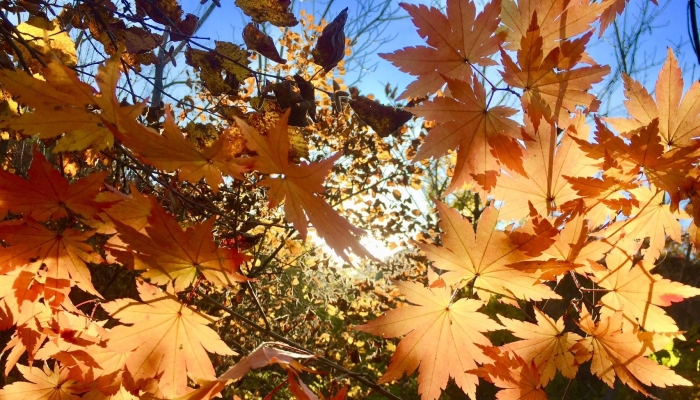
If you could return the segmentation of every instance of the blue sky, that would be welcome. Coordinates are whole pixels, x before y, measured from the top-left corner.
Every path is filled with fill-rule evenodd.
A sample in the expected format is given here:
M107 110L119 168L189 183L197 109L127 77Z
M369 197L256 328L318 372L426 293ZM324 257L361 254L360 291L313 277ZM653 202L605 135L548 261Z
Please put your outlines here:
M665 57L667 46L674 49L686 76L686 85L700 75L700 70L689 42L686 19L686 2L677 0L659 0L660 6L656 7L647 0L630 0L628 7L629 14L626 22L629 27L638 23L635 17L645 3L650 3L649 12L658 14L651 25L651 30L646 32L641 41L637 59L637 66L647 65L650 67L636 72L635 78L644 83L646 87L652 90L659 68ZM241 43L242 28L251 20L235 7L233 0L222 1L222 8L217 8L197 35L214 40L223 40ZM388 62L372 54L367 64L377 66L370 72L366 73L359 85L363 93L374 93L381 96L386 83L399 87L399 92L414 79L401 72ZM405 17L388 22L387 29L381 37L391 37L391 41L380 46L377 52L390 52L407 46L424 44L404 9L399 9L398 16ZM358 2L353 0L294 0L293 5L295 16L302 9L317 15L323 12L330 1L329 18L335 17L344 7L349 7L349 20L358 19ZM611 27L603 38L594 42L589 51L600 64L616 65L611 39L615 29ZM623 100L619 84L615 94L610 99L612 113L617 115L624 111L619 106ZM209 2L204 5L194 2L189 3L197 7L188 11L201 14L202 10L208 6ZM350 74L344 81L349 82L354 81L354 75ZM416 3L433 4L432 0L423 0ZM625 20L619 20L620 27L624 26ZM377 39L366 37L365 40Z

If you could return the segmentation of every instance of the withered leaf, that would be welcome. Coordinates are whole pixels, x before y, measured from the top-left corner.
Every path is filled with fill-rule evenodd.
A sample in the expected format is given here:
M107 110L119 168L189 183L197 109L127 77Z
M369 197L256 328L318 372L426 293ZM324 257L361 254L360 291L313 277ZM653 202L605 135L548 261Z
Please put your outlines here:
M318 39L316 46L312 51L314 59L314 63L323 67L325 71L329 71L334 67L342 60L345 53L345 36L344 29L348 14L347 6L335 19L324 28L321 35Z
M395 133L408 121L412 118L412 114L402 109L384 105L377 101L368 98L364 96L359 96L349 101L349 103L354 112L381 137L386 137Z
M142 10L154 21L161 24L172 27L176 27L178 22L182 21L183 13L182 9L176 0L136 0L136 5L138 9Z
M279 107L283 110L291 107L290 117L288 123L291 126L295 126L304 127L309 125L307 114L311 113L313 107L313 113L315 118L315 102L307 100L303 97L302 93L294 91L292 81L285 80L268 86L268 89L273 91ZM308 88L304 90L308 92Z
M302 98L309 103L308 113L311 118L315 123L316 119L315 91L315 88L311 82L306 80L299 74L295 74L293 78L297 84L298 89L299 87L299 92Z
M269 59L278 63L285 64L286 60L281 57L271 37L259 30L253 23L248 23L243 31L243 39L246 45L250 50L254 50Z
M291 0L236 0L235 4L247 15L251 17L255 23L260 23L269 22L276 26L283 27L291 27L297 25L298 21L290 11Z
M187 39L193 35L197 28L199 20L199 18L193 14L188 13L185 17L185 19L178 22L175 28L171 32L171 40L176 41L182 41Z
M247 78L252 76L247 67L249 63L248 56L248 52L236 45L228 42L216 41L216 49L212 51L204 51L190 48L186 52L186 63L191 66L200 71L200 77L204 86L215 96L225 94L229 94L233 95L237 94L240 84Z

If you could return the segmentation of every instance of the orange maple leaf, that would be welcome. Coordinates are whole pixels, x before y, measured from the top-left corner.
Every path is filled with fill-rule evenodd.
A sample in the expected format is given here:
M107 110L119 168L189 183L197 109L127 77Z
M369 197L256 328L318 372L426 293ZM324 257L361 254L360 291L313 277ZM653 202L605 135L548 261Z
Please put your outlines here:
M603 230L594 233L594 236L604 237L622 247L628 249L640 250L645 243L645 239L649 238L648 247L643 250L644 258L649 261L655 261L661 254L666 244L667 237L676 242L681 243L681 225L679 221L685 214L682 210L672 212L671 206L665 203L665 194L663 190L640 186L628 191L635 201L631 209L631 215L627 218L616 221Z
M521 99L523 107L530 117L536 128L542 117L551 122L556 122L561 127L567 126L567 120L570 113L575 111L577 107L582 106L595 112L600 103L594 95L586 92L596 83L600 82L611 69L607 66L592 65L585 67L579 67L586 44L591 37L591 33L585 35L580 38L563 42L545 54L540 28L533 15L533 20L521 42L521 47L517 52L517 65L511 58L509 54L501 50L504 70L501 74L508 85L525 90Z
M218 187L224 182L222 174L227 175L243 180L243 174L250 170L251 160L232 157L233 152L229 148L228 132L222 133L212 145L201 151L192 143L186 139L174 119L169 105L165 111L165 120L163 124L163 134L161 135L133 120L129 121L130 129L121 132L115 132L120 140L133 151L146 163L160 169L171 172L178 171L178 179L182 181L197 182L204 178L214 192L218 192Z
M108 205L98 216L99 220L95 219L89 222L91 226L95 228L98 233L111 235L117 233L116 229L112 221L116 220L127 225L140 232L148 223L148 218L151 214L153 204L149 196L140 194L136 186L132 183L129 188L131 195L129 196L105 184L108 191L101 192L95 200L99 203Z
M589 230L586 215L579 212L566 221L565 225L555 237L553 244L543 251L541 255L516 263L509 266L524 272L534 274L543 280L552 280L564 273L571 270L576 270L580 273L587 273L599 266L594 262L601 260L606 252L611 249L611 245L601 240L593 240L588 236Z
M36 310L45 306L39 299L43 297L44 291L44 287L43 280L37 276L36 270L37 265L18 268L0 276L0 298L2 298L2 317L0 325L6 329L15 325L20 326L29 323L33 323L32 319L41 312Z
M73 284L85 291L96 296L102 297L92 285L90 273L85 262L100 262L101 258L98 254L94 253L92 247L85 243L93 234L86 232L80 232L69 228L59 232L52 231L37 223L30 220L6 222L0 225L0 239L11 246L4 249L0 258L0 272L4 273L26 265L34 265L26 271L36 273L43 264L47 271L41 275L46 279L45 290L53 292L57 297L44 293L47 299L52 298L51 305L55 307L61 304Z
M24 378L31 382L17 382L0 389L0 398L7 399L13 399L36 400L44 399L57 400L78 400L82 399L78 395L87 391L88 387L69 378L67 369L59 367L57 362L53 370L52 370L45 364L43 368L31 367L20 365L17 366Z
M501 325L476 311L484 305L481 301L470 299L462 299L452 302L452 291L448 288L426 288L417 283L394 281L395 284L405 296L407 301L413 304L389 311L384 315L364 325L356 326L355 329L385 337L397 337L408 335L401 340L392 358L389 367L378 383L383 383L398 379L405 373L410 374L419 367L418 385L422 400L436 400L447 383L449 376L453 377L458 386L473 399L478 381L476 376L465 372L477 368L476 363L484 363L490 360L477 345L491 347L491 342L481 333L501 329Z
M517 354L505 351L499 348L483 348L484 353L492 360L479 368L469 372L473 373L492 383L502 390L498 391L496 395L496 399L501 400L546 400L547 398L537 366L532 362L528 362Z
M501 168L498 161L508 169L524 175L525 171L522 166L523 148L518 142L521 138L519 124L508 118L516 113L516 110L503 106L490 107L484 87L475 77L472 83L445 78L452 97L437 97L429 102L406 109L418 116L440 123L429 132L415 157L415 161L430 157L438 158L448 151L459 147L454 176L445 194L457 190L470 181L477 181L488 191L495 185L497 176Z
M534 363L541 378L541 384L545 385L554 378L557 369L567 378L574 379L578 370L578 365L573 353L568 350L578 341L582 339L578 334L564 331L564 323L563 318L555 321L536 307L534 308L537 324L501 317L499 318L502 324L517 337L524 340L517 341L501 346L506 350L513 352L523 359L526 364Z
M19 101L32 107L33 112L0 121L0 126L8 127L29 136L38 134L40 138L52 138L65 133L53 150L55 152L85 149L89 147L97 149L112 147L114 140L113 133L125 128L124 123L140 115L144 105L140 104L121 107L116 96L116 89L120 74L119 69L121 65L119 56L115 56L99 67L96 79L101 92L97 94L91 86L80 81L76 72L54 60L49 62L44 71L45 81L33 77L23 72L6 70L0 71L0 78L3 88L19 98Z
M518 220L529 215L530 203L540 215L549 216L553 211L558 210L566 203L578 197L565 176L589 176L598 169L581 161L583 153L567 133L580 137L588 137L584 117L578 114L565 133L560 138L554 125L541 120L537 129L526 119L525 134L533 140L526 141L527 154L524 160L524 168L528 177L520 175L501 175L498 180L498 184L492 193L493 198L505 201L500 210L500 218L507 220L511 219Z
M605 10L609 8L614 0L607 0L593 3L582 1L559 0L503 0L501 19L503 24L498 30L498 34L503 37L506 43L506 49L515 50L520 48L522 38L527 35L527 32L535 16L537 25L541 28L541 35L543 39L543 51L547 53L558 46L560 42L582 34L592 29L594 24Z
M147 227L141 232L117 220L112 220L117 229L119 239L127 246L121 251L119 242L109 241L115 246L110 249L112 254L122 263L133 266L137 270L148 270L141 276L156 284L165 284L172 281L176 293L184 290L197 278L198 272L215 285L228 287L237 282L249 280L239 273L239 265L248 258L232 249L219 248L214 241L213 230L215 220L213 218L183 230L175 219L153 201Z
M29 180L4 171L0 171L0 217L4 217L8 210L28 216L38 220L57 219L73 215L80 215L86 218L91 218L105 206L109 206L109 203L100 204L94 200L108 172L93 173L86 178L71 184L49 163L41 153L35 151L31 166L28 172Z
M500 0L495 0L486 4L482 12L477 17L475 4L470 0L447 0L447 16L438 9L421 5L400 4L410 14L420 36L426 39L428 46L407 47L390 54L380 54L381 57L391 62L402 71L418 77L416 81L409 85L399 98L423 97L427 94L433 94L445 84L444 78L465 79L471 75L472 65L476 64L484 66L496 64L489 57L498 51L499 40L494 33L499 24Z
M603 160L603 166L609 168L613 166L607 159L612 157L625 174L620 178L629 182L646 180L669 193L672 204L676 207L687 190L689 182L692 178L688 177L687 171L691 170L697 162L698 154L698 149L692 146L676 147L672 148L664 147L661 141L658 119L653 119L650 124L626 133L629 144L621 137L615 135L597 119L597 129L595 135L595 139L597 143L593 144L581 138L573 138L590 159Z
M348 260L348 252L350 251L359 256L373 258L371 254L362 246L356 236L362 234L362 230L354 226L341 216L321 197L325 191L323 183L332 166L341 154L339 153L319 162L295 164L289 163L289 153L288 120L290 111L287 110L274 127L269 129L267 137L263 136L241 119L235 118L243 134L250 149L257 152L254 168L264 174L279 174L279 177L268 177L256 184L269 187L268 194L270 205L273 207L284 202L285 217L301 235L302 239L306 239L309 223L313 226L320 237L343 259Z
M575 353L584 353L588 355L580 361L591 359L591 372L597 376L612 388L616 376L624 383L634 390L649 396L642 384L663 387L677 385L692 386L693 384L670 369L646 357L654 351L648 344L653 332L635 333L622 330L623 320L622 312L616 312L596 323L588 311L584 307L578 325L588 336L576 344L572 349Z
M655 100L641 84L626 75L623 76L626 98L625 107L632 118L603 118L619 132L625 134L651 124L653 120L658 118L659 122L658 126L662 145L666 148L684 147L691 144L700 126L700 82L694 82L684 97L683 94L684 83L681 70L672 51L669 47L667 58L659 74L655 89Z
M507 266L525 259L524 255L517 250L517 246L512 244L505 232L496 230L499 215L499 211L492 206L485 208L478 221L476 235L470 222L462 217L457 211L440 202L435 202L440 215L440 221L442 248L434 245L418 244L437 268L447 271L440 277L448 286L457 283L463 285L468 284L472 285L476 294L483 300L488 300L492 294L499 294L509 298L537 300L560 297L548 287L540 283L536 277Z
M586 208L585 215L589 222L589 229L594 229L613 220L621 213L630 216L632 206L635 200L630 197L628 191L637 187L637 183L631 181L632 177L624 169L622 163L606 152L602 166L603 171L599 177L587 176L574 177L564 176L570 183L572 187L581 198Z
M295 351L285 344L276 342L266 342L236 364L213 381L198 381L199 388L191 392L186 395L172 400L207 400L218 395L228 383L237 381L244 377L250 370L257 369L276 364L289 371L290 368L298 368L302 369L307 368L297 363L296 359L307 359L315 357L314 355ZM295 380L292 376L290 382Z
M596 271L592 280L602 288L610 291L599 300L601 317L611 317L618 312L622 314L622 329L629 332L641 327L644 331L663 332L678 332L678 327L675 322L660 306L669 306L674 302L680 302L687 298L700 295L700 289L666 279L657 274L652 274L648 265L642 260L635 262L633 257L615 246L611 253L606 256L606 270Z
M204 380L213 380L215 376L214 369L206 351L222 355L231 355L235 354L208 325L214 323L216 319L178 301L174 295L162 291L157 287L137 281L137 286L142 302L129 299L120 299L101 305L111 317L131 326L119 325L111 330L111 336L107 344L112 351L124 353L133 351L126 360L127 375L124 382L125 386L132 391L142 389L149 379L157 379L158 390L167 398L174 398L184 395L188 392L187 381L189 377L195 381Z

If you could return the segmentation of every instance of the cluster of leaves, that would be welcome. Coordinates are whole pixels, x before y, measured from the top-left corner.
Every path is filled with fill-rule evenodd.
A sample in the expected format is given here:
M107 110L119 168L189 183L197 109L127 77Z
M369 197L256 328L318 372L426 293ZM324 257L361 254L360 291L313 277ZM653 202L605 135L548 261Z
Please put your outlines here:
M490 203L475 221L465 220L457 211L436 200L442 233L439 244L418 244L435 268L428 287L419 284L396 282L410 304L357 328L383 337L404 337L380 382L388 382L418 369L419 391L423 399L437 399L450 377L473 399L480 377L501 388L498 399L546 398L545 388L558 372L573 380L582 364L590 360L590 372L612 387L616 378L636 391L647 394L646 386L692 385L690 381L646 357L683 333L662 308L700 294L700 289L666 279L652 272L668 240L681 242L681 218L691 218L692 241L697 245L697 161L700 148L694 140L700 122L695 83L683 98L683 81L676 59L670 50L659 75L654 98L637 81L625 76L625 104L631 118L598 119L594 114L600 102L588 91L609 72L609 67L597 65L585 52L597 21L604 31L621 2L576 3L556 1L491 1L479 14L471 1L448 1L446 12L423 6L404 5L428 46L409 47L383 56L402 70L418 77L400 97L432 97L407 111L438 123L429 133L415 158L434 158L455 150L458 157L447 193L467 187ZM494 295L503 303L530 309L531 322L506 318L490 319L480 310ZM495 347L485 333L506 328L517 340ZM516 97L521 110L492 104L494 96ZM566 301L566 307L546 313L545 306L557 298ZM575 295L563 298L566 281L572 279L577 289ZM498 74L502 79L501 88L491 83ZM590 134L589 118L593 120L595 132ZM514 119L520 110L523 125ZM446 85L445 92L432 96Z
M690 218L689 239L700 243L699 151L694 138L700 122L696 82L684 96L681 72L670 50L652 97L641 84L625 76L628 118L595 118L599 101L588 91L610 71L585 53L596 26L603 31L626 4L616 0L593 2L493 0L479 12L470 0L448 0L446 10L403 4L428 45L405 48L383 57L417 78L398 98L412 101L404 111L385 106L342 85L343 57L350 53L344 31L347 8L328 24L315 24L311 15L294 16L287 1L235 1L252 22L242 32L247 48L225 41L208 48L193 37L199 20L173 0L143 1L118 6L109 1L80 2L62 7L42 2L13 2L11 11L32 17L19 24L2 14L0 72L2 95L3 169L0 173L0 327L12 333L6 345L5 376L15 369L26 379L1 388L0 397L208 399L230 388L251 370L277 364L283 380L262 396L285 390L300 399L324 398L307 377L331 369L387 398L398 398L380 385L418 370L418 391L422 399L438 399L450 379L473 399L481 379L500 387L498 399L546 398L545 389L557 374L573 380L590 360L590 372L612 387L616 379L645 395L648 387L692 384L648 356L684 335L663 308L699 294L700 290L652 273L669 241L681 242L681 219ZM310 229L345 263L369 262L375 258L359 241L364 229L392 241L401 232L422 230L417 248L433 265L423 269L419 258L405 253L396 290L369 282L357 284L355 301L337 300L327 257L309 238ZM470 219L436 198L440 233L404 202L380 201L381 196L401 200L409 188L420 189L430 164L446 155L451 180L444 195L469 191ZM184 48L193 95L177 98L175 107L137 97L132 76L144 78L157 97L176 99L165 91L162 69ZM385 362L379 339L356 340L344 325L387 310L396 308L356 329L386 338L403 337L379 382L345 366ZM322 390L334 400L367 394L332 382ZM424 118L428 133L413 140L403 125L412 116ZM281 54L266 30L267 23L282 27L301 26L301 33L284 28L278 42L287 50ZM100 60L79 64L79 51L87 35ZM512 334L497 347L497 330ZM351 360L342 363L338 348L344 347ZM141 72L153 64L154 80ZM501 311L519 307L519 318ZM401 294L409 304L395 302Z

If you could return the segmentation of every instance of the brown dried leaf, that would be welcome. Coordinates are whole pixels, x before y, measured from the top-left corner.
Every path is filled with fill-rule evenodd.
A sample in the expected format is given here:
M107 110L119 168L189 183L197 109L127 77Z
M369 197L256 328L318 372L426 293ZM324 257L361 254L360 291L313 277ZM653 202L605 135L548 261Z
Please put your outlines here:
M395 133L408 121L412 118L412 114L402 109L383 105L377 101L368 98L364 96L358 96L349 102L349 103L354 112L381 137L386 137Z
M235 4L242 9L244 13L252 18L254 22L259 23L269 22L276 26L283 27L292 27L299 23L289 9L292 0L236 0Z
M323 67L325 71L329 71L334 67L342 60L345 53L345 36L344 29L348 14L347 6L336 18L323 29L322 33L317 42L316 47L311 51L314 58L314 63Z
M269 59L278 63L285 64L286 60L281 57L271 37L259 30L252 22L246 25L243 31L243 39L246 45L250 50L254 50Z

